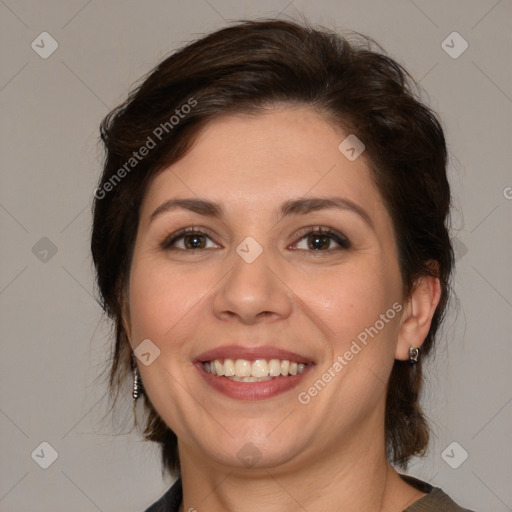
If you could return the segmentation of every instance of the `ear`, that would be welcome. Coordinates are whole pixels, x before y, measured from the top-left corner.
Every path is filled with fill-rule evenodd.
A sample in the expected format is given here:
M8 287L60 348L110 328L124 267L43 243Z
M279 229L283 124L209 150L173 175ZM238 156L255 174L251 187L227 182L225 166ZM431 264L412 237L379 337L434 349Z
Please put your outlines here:
M440 299L441 295L441 287L439 279L430 275L420 278L416 283L414 289L408 301L401 319L398 336L398 341L395 356L396 360L409 360L409 349L411 346L420 348L424 341L430 328L432 319Z

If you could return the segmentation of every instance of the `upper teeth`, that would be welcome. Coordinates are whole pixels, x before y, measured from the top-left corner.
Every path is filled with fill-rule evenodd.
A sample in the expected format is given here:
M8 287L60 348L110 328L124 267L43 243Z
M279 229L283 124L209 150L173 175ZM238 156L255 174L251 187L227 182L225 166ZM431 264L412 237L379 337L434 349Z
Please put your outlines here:
M257 359L253 361L242 359L232 360L234 359L225 359L222 363L222 360L217 359L204 363L205 371L214 375L238 378L251 377L259 378L266 377L276 377L281 376L296 375L303 372L306 365L303 363L292 362L288 360L271 359L268 361L264 359Z

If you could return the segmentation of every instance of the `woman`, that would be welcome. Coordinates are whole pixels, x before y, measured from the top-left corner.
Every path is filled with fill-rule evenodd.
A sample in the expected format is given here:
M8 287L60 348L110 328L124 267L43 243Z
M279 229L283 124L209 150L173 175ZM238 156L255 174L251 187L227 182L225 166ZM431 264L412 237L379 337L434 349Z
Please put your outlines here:
M444 135L435 115L415 97L407 72L361 37L351 42L338 35L305 25L275 21L247 21L218 31L183 48L159 64L125 103L108 115L101 127L107 156L102 177L95 194L92 251L105 310L116 324L116 340L110 382L115 397L121 382L133 377L133 399L142 398L147 416L145 438L161 444L163 467L181 478L149 511L319 510L368 511L463 511L442 490L398 473L393 467L405 468L411 456L425 453L429 431L419 403L423 361L430 353L448 301L453 255L447 225L450 202Z

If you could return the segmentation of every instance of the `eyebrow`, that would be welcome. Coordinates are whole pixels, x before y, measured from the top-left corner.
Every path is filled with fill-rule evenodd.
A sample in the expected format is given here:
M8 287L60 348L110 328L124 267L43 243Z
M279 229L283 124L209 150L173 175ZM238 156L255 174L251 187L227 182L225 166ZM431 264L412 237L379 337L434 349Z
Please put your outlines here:
M359 205L348 198L336 197L314 198L302 198L286 201L281 207L280 212L281 216L294 215L304 215L316 211L327 209L339 209L349 211L356 214L361 218L374 230L374 225L370 215ZM204 199L196 198L177 198L168 200L155 209L150 217L150 223L157 217L172 210L183 209L191 211L202 215L221 219L224 218L224 210L221 204Z

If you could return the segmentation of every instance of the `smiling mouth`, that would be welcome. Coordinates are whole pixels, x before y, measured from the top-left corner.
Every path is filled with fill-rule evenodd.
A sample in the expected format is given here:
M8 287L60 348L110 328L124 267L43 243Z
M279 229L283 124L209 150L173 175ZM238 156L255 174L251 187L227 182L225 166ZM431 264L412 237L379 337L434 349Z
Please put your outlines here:
M220 377L224 377L232 381L249 383L269 381L279 378L294 376L299 374L305 371L307 364L284 359L257 359L253 360L241 359L227 359L216 359L209 361L203 362L203 368L206 373Z

